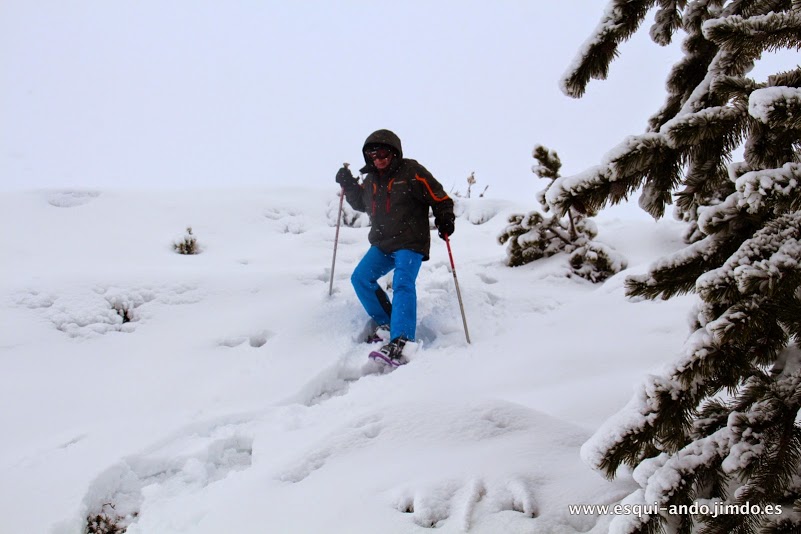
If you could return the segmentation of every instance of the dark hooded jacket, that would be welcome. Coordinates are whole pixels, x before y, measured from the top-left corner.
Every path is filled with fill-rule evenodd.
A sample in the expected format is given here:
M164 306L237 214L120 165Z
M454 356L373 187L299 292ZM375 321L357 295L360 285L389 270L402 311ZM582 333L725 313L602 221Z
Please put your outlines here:
M345 185L345 194L350 205L356 210L368 213L372 224L369 234L369 242L388 254L401 249L408 249L422 254L425 260L429 258L430 243L429 206L435 217L435 223L454 218L453 202L430 172L415 160L404 158L400 138L390 130L379 130L369 135L364 144L363 151L370 146L381 145L389 147L394 154L389 168L380 174L371 161L365 154L366 165L359 171L366 175L361 185L355 181Z

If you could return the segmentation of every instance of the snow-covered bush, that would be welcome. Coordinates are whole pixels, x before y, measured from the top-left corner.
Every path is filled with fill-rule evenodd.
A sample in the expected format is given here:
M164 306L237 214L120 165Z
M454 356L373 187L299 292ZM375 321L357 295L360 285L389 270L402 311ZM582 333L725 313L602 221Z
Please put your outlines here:
M74 338L91 337L112 332L133 332L136 324L141 318L140 307L156 298L156 293L147 289L133 289L123 290L115 288L98 288L91 291L84 291L74 294L66 294L54 299L51 305L45 308L45 314L55 326L59 330Z
M86 523L85 534L123 534L127 531L131 518L123 517L116 514L113 505L105 504L103 511L89 515L86 519ZM133 518L138 515L135 511Z
M700 299L683 353L661 374L648 377L627 407L605 424L582 449L584 459L611 479L623 464L634 467L633 477L641 488L625 498L628 504L657 504L660 510L697 503L739 513L615 516L610 528L616 533L691 532L718 533L801 532L801 371L796 361L801 330L801 68L773 74L763 82L746 76L764 51L801 47L801 3L797 0L744 1L734 0L645 1L611 0L593 36L587 40L562 82L564 92L580 98L591 78L604 79L620 43L635 33L650 9L658 5L650 36L659 44L668 44L679 28L685 32L684 55L667 79L668 101L650 120L647 133L627 138L607 154L600 165L575 176L556 179L546 198L559 214L580 206L593 211L626 199L631 192L641 188L640 206L656 218L663 216L667 205L675 201L677 217L687 222L686 248L652 265L646 274L627 279L627 294L656 300L695 290ZM739 148L745 161L731 163Z
M627 262L622 256L606 245L596 242L588 241L571 252L569 263L574 273L583 278L595 283L602 282L612 275L624 270L627 266Z
M454 213L457 218L462 219L474 225L481 225L493 219L507 204L503 201L494 199L480 198L476 198L470 199L458 197L454 199ZM432 230L434 227L432 214L431 218Z
M519 266L563 252L570 253L569 264L575 274L593 282L600 282L626 268L626 260L609 247L592 241L597 235L597 226L584 214L571 209L564 218L558 215L545 216L537 210L526 214L514 214L510 216L508 225L498 238L500 244L508 243L506 264L513 267ZM537 144L533 151L533 156L539 163L531 169L538 176L552 180L545 189L538 194L538 199L543 211L547 213L550 209L545 200L545 195L559 174L561 163L557 153Z
M178 253L184 255L190 255L199 254L201 250L198 244L196 236L194 235L191 227L187 227L185 235L177 239L173 243L173 249Z

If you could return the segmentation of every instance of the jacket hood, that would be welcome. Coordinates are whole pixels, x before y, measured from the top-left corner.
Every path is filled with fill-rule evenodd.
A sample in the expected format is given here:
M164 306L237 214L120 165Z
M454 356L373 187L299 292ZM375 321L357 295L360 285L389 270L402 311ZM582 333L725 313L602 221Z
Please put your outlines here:
M403 158L402 146L400 138L392 131L385 129L380 129L370 134L365 141L362 151L364 156L364 151L369 145L386 145L393 149L397 159ZM372 167L372 161L365 156L364 157L367 167Z

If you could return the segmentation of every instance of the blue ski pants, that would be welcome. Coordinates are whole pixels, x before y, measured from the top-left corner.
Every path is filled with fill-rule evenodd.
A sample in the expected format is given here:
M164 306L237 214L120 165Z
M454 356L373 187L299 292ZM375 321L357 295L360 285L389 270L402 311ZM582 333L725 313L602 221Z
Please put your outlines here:
M389 324L391 340L401 337L410 340L415 340L417 315L416 281L424 255L404 249L389 253L382 252L378 247L372 246L353 271L351 281L357 296L367 313L378 325ZM393 297L392 302L376 281L393 269Z

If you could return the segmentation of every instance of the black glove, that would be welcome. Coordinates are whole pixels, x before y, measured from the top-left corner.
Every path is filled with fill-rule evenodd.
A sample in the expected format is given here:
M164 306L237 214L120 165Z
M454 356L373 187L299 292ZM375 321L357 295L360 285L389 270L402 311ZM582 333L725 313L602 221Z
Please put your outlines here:
M336 176L335 181L339 184L344 188L347 188L358 184L356 179L351 172L348 167L343 166L337 173Z
M435 224L438 230L438 234L440 238L445 239L446 236L451 236L455 230L454 217L450 216L435 220Z

